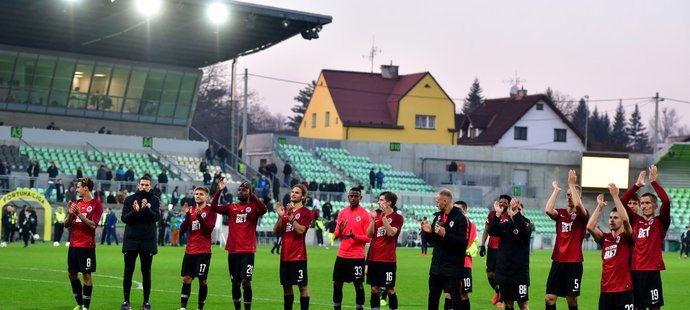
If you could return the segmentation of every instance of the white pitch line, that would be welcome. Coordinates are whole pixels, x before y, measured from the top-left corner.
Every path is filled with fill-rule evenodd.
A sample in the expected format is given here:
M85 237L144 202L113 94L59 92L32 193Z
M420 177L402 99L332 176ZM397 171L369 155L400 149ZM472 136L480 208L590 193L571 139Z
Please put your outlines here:
M46 271L60 273L65 273L66 271L67 270L46 269L31 267L19 267L15 268L10 268L13 269L28 270L35 271ZM92 273L92 277L96 277L107 278L118 280L123 280L123 278L121 277L109 275L104 274ZM141 282L134 280L131 281L137 286L136 289L141 290L143 290L143 285ZM103 287L109 287L104 285L103 285Z

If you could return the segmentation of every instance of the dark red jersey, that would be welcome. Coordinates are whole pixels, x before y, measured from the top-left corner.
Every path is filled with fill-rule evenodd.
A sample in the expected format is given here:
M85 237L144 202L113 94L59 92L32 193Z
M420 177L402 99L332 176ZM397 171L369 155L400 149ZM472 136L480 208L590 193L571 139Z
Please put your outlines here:
M195 205L186 216L180 227L181 232L189 231L188 244L187 242L185 253L190 254L198 254L211 253L211 249L212 233L216 223L217 213L213 212L209 206L206 206L201 209L200 218L197 214L197 208Z
M283 244L281 252L281 261L307 261L307 256L305 244L305 239L307 231L301 234L299 234L293 230L293 225L289 223L289 218L286 211L286 214L281 218L282 223L281 230L282 240ZM297 223L308 228L311 224L312 220L312 213L307 207L301 207L293 211L295 212L294 218Z
M488 248L497 249L499 246L500 237L494 236L489 236L488 243ZM496 212L493 210L488 214L487 219L485 223L485 229L487 229Z
M604 233L602 242L599 243L602 245L602 268L601 293L610 293L628 291L633 289L631 276L630 261L631 253L633 245L633 239L623 234L614 237L611 233Z
M662 255L663 240L665 239L671 221L670 214L670 200L664 189L656 182L650 182L655 191L661 203L659 215L647 220L642 216L633 213L631 209L627 207L627 203L632 195L640 189L635 184L620 198L623 204L629 217L633 230L632 236L634 240L633 254L632 259L632 270L645 271L654 271L665 270L665 266Z
M211 205L211 211L228 216L228 235L225 249L231 254L238 253L256 253L256 229L259 217L267 212L267 208L259 198L255 194L247 203L228 204L219 206L218 203L221 191L217 191L213 198Z
M79 248L96 248L95 237L96 228L91 228L78 217L76 217L72 224L70 240L70 247ZM93 199L88 202L84 202L82 198L75 202L79 207L80 213L90 220L97 224L99 223L103 212L103 208L101 203L98 199Z
M586 217L578 216L576 212L568 213L568 209L556 209L557 214L556 223L556 232L557 236L552 256L552 260L558 262L583 262L582 245L586 231L586 225L590 216L586 209Z
M402 228L404 220L402 216L395 212L393 212L386 217L389 224L393 227L397 228L396 234L392 237L387 235L383 222L382 213L378 213L375 219L374 232L375 234L371 241L368 257L368 261L385 262L396 262L396 250L397 240Z

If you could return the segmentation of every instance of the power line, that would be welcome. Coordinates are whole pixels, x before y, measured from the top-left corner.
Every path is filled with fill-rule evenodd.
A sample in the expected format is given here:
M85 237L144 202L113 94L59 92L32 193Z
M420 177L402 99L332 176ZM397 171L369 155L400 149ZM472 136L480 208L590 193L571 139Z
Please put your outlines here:
M690 104L690 101L680 100L671 98L663 97L664 100L674 101L674 102Z

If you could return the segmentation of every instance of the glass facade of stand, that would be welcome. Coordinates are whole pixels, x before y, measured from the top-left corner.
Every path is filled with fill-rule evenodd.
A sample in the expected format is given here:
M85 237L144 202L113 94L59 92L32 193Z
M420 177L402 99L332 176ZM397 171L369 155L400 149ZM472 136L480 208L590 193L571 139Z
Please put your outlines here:
M200 75L199 70L174 70L136 65L128 65L91 60L4 50L0 49L0 110L17 111L120 120L143 121L163 124L186 125L189 118Z

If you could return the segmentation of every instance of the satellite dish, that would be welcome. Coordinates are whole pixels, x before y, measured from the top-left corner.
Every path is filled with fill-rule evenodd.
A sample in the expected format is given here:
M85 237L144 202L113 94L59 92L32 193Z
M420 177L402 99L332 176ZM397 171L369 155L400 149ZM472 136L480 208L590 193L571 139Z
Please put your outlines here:
M510 90L510 95L513 96L517 95L519 90L518 86L517 85L513 85Z

